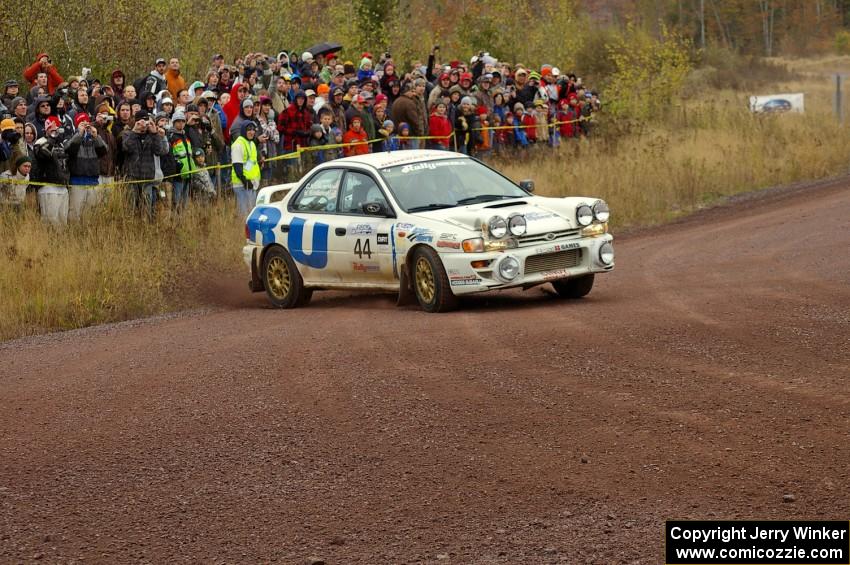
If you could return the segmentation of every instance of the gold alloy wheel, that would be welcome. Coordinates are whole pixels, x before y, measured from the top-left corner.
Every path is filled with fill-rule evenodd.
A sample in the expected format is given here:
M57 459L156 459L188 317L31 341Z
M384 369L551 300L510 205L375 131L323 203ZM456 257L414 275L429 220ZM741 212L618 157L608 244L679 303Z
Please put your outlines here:
M415 270L416 285L420 296L425 302L429 303L433 302L436 291L436 285L432 267L424 256L417 259Z
M270 288L271 293L278 299L283 300L289 295L291 288L291 279L290 272L285 260L280 257L273 257L269 262L267 268L267 278Z

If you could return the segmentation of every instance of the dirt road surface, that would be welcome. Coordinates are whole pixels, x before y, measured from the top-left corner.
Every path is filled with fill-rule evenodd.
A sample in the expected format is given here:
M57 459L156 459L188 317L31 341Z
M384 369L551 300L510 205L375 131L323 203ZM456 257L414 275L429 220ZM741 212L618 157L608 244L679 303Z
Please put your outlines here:
M472 299L461 312L436 316L394 306L392 295L317 294L309 309L273 311L262 295L249 295L242 280L210 281L211 310L17 341L0 346L0 562L171 563L303 563L310 558L328 563L663 563L663 526L665 519L848 519L850 513L850 183L847 179L748 197L677 224L619 238L616 271L600 278L588 298L569 303L541 289Z

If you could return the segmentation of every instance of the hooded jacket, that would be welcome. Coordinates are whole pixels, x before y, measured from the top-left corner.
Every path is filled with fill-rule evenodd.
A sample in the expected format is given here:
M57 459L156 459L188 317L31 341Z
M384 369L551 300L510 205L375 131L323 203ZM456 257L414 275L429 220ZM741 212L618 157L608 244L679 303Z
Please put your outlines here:
M72 184L95 184L100 173L100 164L99 159L107 153L108 149L106 143L100 136L96 137L91 136L88 132L81 134L78 130L66 144L65 149L68 156L69 170ZM84 182L93 178L94 182Z
M154 69L146 76L139 78L133 83L138 97L142 97L145 92L149 92L155 95L159 94L163 90L167 88L167 82L165 76Z
M155 167L154 156L163 156L169 152L168 144L165 138L156 133L145 132L141 134L132 130L127 130L123 136L122 147L125 157L125 167L127 175L130 179L139 180L153 179L156 171Z
M283 112L279 118L279 131L283 132L284 140L284 151L293 151L296 145L306 146L309 142L310 132L313 120L313 114L306 104L306 96L300 91L296 97L296 101L292 104ZM304 107L301 109L298 108L298 98L304 99Z
M49 56L45 53L39 53L36 57L34 63L23 71L23 76L31 85L35 85L36 80L38 73L42 71L42 67L40 61L42 57ZM50 95L54 94L55 90L64 80L55 67L51 65L45 71L48 77L48 84L47 88Z

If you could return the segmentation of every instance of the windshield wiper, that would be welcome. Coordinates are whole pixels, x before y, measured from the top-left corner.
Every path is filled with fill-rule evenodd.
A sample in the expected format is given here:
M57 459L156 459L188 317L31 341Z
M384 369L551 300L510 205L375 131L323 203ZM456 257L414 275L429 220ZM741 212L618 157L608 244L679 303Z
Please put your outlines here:
M520 198L516 196L501 195L489 194L485 194L476 196L465 198L458 200L458 205L462 205L467 204L488 202L501 199Z
M408 213L413 213L421 211L425 211L442 209L454 207L456 206L456 204L440 203L434 203L425 205L408 208Z

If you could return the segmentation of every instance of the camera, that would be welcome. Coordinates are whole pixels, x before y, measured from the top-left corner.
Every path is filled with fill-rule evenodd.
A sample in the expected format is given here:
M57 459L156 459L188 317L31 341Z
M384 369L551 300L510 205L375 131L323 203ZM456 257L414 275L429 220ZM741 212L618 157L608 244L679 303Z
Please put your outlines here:
M115 121L114 120L114 116L110 115L106 115L104 118L104 119L107 123Z

